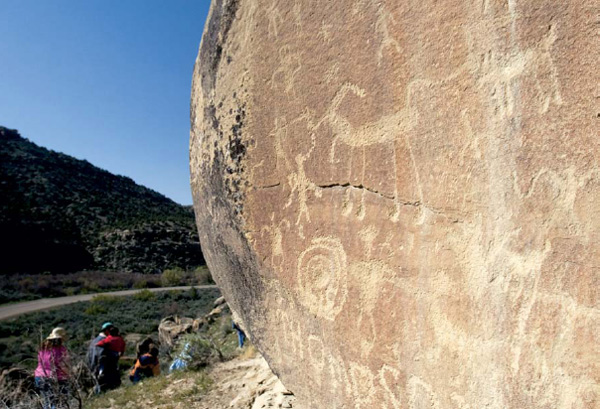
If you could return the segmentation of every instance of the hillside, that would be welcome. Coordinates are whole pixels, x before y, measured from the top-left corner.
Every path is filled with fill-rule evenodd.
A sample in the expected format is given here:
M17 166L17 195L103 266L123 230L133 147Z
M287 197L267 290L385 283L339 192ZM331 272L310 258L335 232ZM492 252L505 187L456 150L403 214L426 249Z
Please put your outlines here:
M0 273L24 272L31 273L48 271L57 273L90 269L115 271L158 272L169 267L190 268L204 263L198 240L192 208L178 204L154 191L137 184L129 178L112 174L85 161L41 147L24 138L15 130L0 127L0 245L4 253Z

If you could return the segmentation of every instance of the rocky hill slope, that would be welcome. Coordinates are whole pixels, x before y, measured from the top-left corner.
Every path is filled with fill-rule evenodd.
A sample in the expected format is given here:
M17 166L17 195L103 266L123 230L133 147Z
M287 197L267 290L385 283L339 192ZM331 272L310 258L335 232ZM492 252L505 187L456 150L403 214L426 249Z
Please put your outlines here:
M204 263L198 240L192 209L178 204L156 192L137 184L127 177L114 175L87 162L39 146L22 137L16 130L0 127L0 244L3 254L0 272L65 272L87 269L144 272L158 272L168 267L190 268Z

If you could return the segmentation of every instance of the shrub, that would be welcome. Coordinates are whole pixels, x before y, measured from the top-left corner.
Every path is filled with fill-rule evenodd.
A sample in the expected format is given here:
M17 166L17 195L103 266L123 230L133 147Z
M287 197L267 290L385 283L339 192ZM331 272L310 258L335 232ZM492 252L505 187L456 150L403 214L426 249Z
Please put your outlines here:
M161 276L161 279L164 286L177 286L182 285L184 277L184 273L182 269L178 268L171 268L173 269L168 269L163 272Z
M214 281L210 272L210 271L207 266L198 266L194 271L194 273L197 283L201 285L214 284Z
M100 294L95 296L91 299L92 303L105 304L110 304L108 305L116 304L122 302L122 298L121 297L102 294Z
M179 305L176 301L174 301L170 304L165 306L164 309L164 314L168 316L176 315L180 315L181 313L181 309Z
M85 309L84 314L93 316L102 314L106 314L108 311L106 308L98 304L94 303L91 303L88 308Z
M148 301L152 300L157 297L156 296L153 292L147 289L145 289L133 295L134 299L141 301Z
M199 299L201 295L200 294L199 290L195 287L193 285L190 289L185 292L185 297L190 300L195 300Z
M145 280L141 280L134 282L133 287L135 289L143 289L148 287L148 282Z

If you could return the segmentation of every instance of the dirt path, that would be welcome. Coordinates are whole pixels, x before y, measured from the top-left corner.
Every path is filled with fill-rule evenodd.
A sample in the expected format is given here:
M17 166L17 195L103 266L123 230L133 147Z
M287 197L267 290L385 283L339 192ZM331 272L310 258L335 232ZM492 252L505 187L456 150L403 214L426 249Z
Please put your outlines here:
M54 298L47 298L33 301L10 304L4 306L0 306L0 320L4 320L18 316L22 314L49 309L56 307L81 301L88 301L98 295L123 296L132 295L143 290L141 288L136 290L130 290L79 295ZM149 291L156 292L175 290L189 290L192 286L183 286L179 287L168 287L148 289ZM217 288L217 285L203 285L194 287L198 289L204 289Z

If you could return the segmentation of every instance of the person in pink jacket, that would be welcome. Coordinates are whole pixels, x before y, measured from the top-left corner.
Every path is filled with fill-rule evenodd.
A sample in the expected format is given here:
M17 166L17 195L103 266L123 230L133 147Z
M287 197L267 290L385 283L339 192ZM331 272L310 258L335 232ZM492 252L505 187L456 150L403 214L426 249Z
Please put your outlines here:
M34 373L35 379L35 383L42 397L44 409L54 409L59 401L68 394L68 384L70 369L69 355L67 349L64 344L67 338L66 332L63 328L57 327L52 332L43 342L38 353L38 365Z

